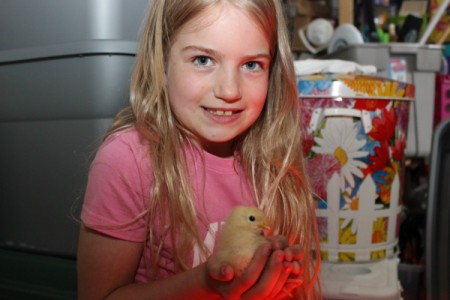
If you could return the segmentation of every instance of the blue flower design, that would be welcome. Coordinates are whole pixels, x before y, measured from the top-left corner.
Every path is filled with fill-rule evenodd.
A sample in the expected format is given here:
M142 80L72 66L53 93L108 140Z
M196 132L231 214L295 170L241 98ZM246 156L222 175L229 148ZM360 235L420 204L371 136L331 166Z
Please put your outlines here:
M298 85L298 89L302 95L309 95L313 93L314 89L314 82L307 80L299 80Z

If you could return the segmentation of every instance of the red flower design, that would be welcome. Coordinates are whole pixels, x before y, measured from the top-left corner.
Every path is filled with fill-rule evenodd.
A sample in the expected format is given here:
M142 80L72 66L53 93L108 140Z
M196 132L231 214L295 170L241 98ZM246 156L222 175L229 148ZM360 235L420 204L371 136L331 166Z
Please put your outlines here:
M377 147L374 149L375 155L370 156L369 158L372 163L368 164L367 168L363 170L364 176L364 177L368 174L373 174L375 171L384 169L389 163L390 159L389 154L389 148L387 142L388 141L380 141L380 147Z
M314 136L311 134L307 134L305 131L303 134L302 143L303 153L305 157L307 157L311 151L312 146L313 148L314 142Z
M374 111L377 109L384 109L388 105L390 101L381 99L377 100L377 99L370 100L366 99L357 99L354 108L356 109L363 110Z
M406 86L405 97L410 98L414 98L415 96L415 90L414 85L408 84Z
M393 137L395 132L396 122L396 117L393 109L383 109L381 113L381 118L377 117L373 118L373 129L369 132L369 136L375 140L382 141L390 141Z
M395 160L402 161L403 157L404 157L404 153L406 146L406 137L405 135L401 135L398 139L396 139L393 146L391 147L392 155Z

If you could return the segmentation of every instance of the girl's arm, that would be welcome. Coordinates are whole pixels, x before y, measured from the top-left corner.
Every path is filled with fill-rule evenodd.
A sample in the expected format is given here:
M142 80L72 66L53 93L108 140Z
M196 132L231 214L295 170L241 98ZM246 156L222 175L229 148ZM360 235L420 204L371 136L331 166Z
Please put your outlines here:
M199 267L166 279L144 284L134 283L134 278L144 247L144 243L135 243L112 238L82 226L80 232L77 260L78 268L78 296L79 300L100 299L181 299L193 297L200 299L214 299L213 293L207 290L204 278L207 272Z
M280 250L273 250L270 244L262 245L258 250L248 269L241 277L228 280L225 273L224 279L213 279L212 273L221 275L220 270L221 266L214 266L208 263L202 264L188 271L180 273L168 278L144 284L134 284L134 278L144 247L144 243L134 243L111 238L82 226L80 233L78 253L78 293L79 299L162 299L274 299L284 295L282 290L284 283L289 275L283 263L284 257L284 252Z

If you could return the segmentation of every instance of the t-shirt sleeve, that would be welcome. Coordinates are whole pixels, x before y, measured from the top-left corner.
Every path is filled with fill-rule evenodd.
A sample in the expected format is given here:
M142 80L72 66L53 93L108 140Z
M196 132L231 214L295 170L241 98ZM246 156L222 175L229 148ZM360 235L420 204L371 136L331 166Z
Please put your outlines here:
M94 230L115 238L136 242L145 242L148 223L146 209L146 205L149 195L148 191L151 184L150 176L148 176L150 167L149 160L145 155L145 151L142 151L143 145L138 143L135 137L130 137L125 134L108 138L99 149L89 171L88 181L81 215L81 219L85 226Z

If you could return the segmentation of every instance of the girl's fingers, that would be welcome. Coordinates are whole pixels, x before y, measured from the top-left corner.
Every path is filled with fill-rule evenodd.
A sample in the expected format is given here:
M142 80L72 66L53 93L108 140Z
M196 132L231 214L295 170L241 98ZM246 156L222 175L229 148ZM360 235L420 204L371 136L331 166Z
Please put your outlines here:
M278 298L281 299L286 298L286 296L293 298L294 292L294 290L300 287L303 283L303 278L299 278L296 278L295 279L291 278L287 280Z
M303 264L303 262L304 254L300 245L297 244L287 248L284 250L285 254L285 260L292 263L292 274L296 276L297 275L303 274L304 269Z
M291 269L289 271L286 275L283 270L284 252L280 250L275 250L268 261L263 272L254 286L243 295L242 299L274 299L269 296L273 295L274 289L280 290L283 286L290 273ZM285 276L285 277L282 281L283 285L279 286L280 277Z
M291 293L284 288L286 282L291 275L292 269L293 268L292 263L285 261L284 260L282 271L276 283L273 287L272 291L269 297L267 298L272 299L276 299L279 294L284 290L285 294L289 294Z
M213 256L207 261L207 262L206 266L208 275L213 279L219 281L229 281L233 279L234 275L234 271L232 267L228 265L225 265L220 262Z
M295 276L300 275L302 275L304 272L304 268L303 263L302 263L298 261L293 261L292 264L292 270L291 274Z
M290 261L294 261L294 260L298 261L302 261L304 256L304 254L300 245L296 244L284 249L286 257L286 260Z
M259 279L264 269L266 264L271 257L273 251L271 243L265 243L259 247L256 251L254 256L247 268L245 272L239 278L235 278L235 284L239 285L243 292L244 291L250 289Z
M272 243L274 251L275 250L282 250L286 249L289 245L288 240L285 236L277 235L273 235L275 236L268 237L269 241Z

